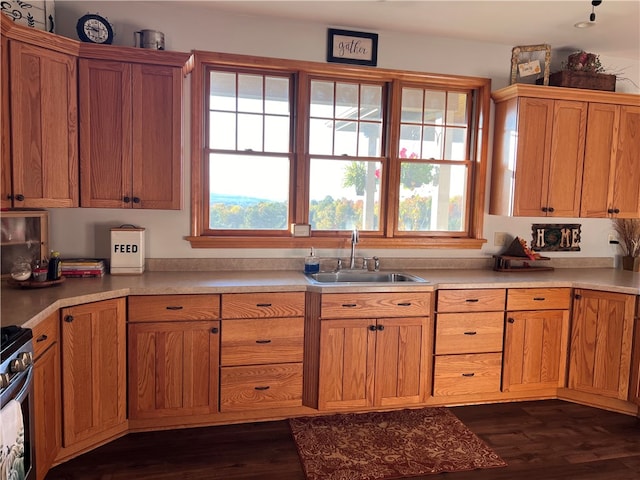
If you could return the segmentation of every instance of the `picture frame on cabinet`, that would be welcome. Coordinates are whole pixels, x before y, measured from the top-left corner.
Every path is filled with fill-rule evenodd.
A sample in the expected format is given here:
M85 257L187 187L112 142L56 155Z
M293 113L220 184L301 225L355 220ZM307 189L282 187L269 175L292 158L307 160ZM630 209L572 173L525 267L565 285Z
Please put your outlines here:
M328 29L327 50L327 62L342 63L369 66L377 66L378 34L365 32L351 31L330 28Z
M544 85L549 86L551 47L547 44L541 44L539 45L517 46L512 49L511 66L511 75L510 84L519 83Z

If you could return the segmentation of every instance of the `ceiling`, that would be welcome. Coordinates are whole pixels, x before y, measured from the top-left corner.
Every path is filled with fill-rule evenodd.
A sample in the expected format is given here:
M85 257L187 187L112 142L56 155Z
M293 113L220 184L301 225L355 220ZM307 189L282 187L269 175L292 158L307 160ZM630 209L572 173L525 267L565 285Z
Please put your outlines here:
M329 26L378 33L385 31L395 31L510 45L531 45L547 43L554 49L583 50L605 56L640 61L640 0L604 0L595 8L596 20L592 28L574 28L576 22L588 22L592 7L591 0L488 1L484 0L354 0L331 0L247 1L243 0L227 1L197 1L215 8L242 14L276 17L325 24Z

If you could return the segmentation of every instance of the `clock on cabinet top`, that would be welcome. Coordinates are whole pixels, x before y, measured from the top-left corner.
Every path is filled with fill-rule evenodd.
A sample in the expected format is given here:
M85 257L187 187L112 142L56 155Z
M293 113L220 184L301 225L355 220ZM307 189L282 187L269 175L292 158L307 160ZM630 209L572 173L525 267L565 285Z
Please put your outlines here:
M99 44L111 44L114 37L113 29L109 22L103 17L97 14L86 14L79 18L76 28L79 39L84 42Z

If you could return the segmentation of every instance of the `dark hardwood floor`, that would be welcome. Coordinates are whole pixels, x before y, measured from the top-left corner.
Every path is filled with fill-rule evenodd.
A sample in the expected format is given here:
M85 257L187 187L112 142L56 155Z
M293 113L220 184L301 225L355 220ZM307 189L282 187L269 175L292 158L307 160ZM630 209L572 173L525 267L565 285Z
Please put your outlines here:
M451 409L469 428L490 446L508 463L508 467L419 477L426 480L446 479L451 480L636 480L640 479L640 422L638 418L556 400L459 407ZM271 422L131 434L70 461L51 470L45 480L144 480L159 479L202 480L206 479L239 480L253 479L268 480L304 480L304 474L286 421Z

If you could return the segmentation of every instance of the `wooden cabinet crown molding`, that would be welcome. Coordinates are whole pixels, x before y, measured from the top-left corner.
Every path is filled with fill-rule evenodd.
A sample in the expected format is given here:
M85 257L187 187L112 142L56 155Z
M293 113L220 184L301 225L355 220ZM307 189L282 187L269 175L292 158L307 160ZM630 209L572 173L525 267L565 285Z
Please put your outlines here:
M494 102L501 102L512 98L523 97L534 97L540 99L564 100L575 101L587 101L591 103L603 103L623 105L633 105L640 106L640 95L636 94L602 91L561 87L545 86L521 84L514 84L509 86L495 91L490 94Z
M191 62L191 53L148 49L122 46L89 44L60 35L28 27L15 23L5 15L0 15L0 30L4 36L11 40L16 40L83 58L120 61L124 60L135 63L145 63L158 65L183 67L185 75L189 73Z
M80 42L63 36L54 34L33 28L31 28L15 23L5 15L3 13L0 17L0 30L3 36L11 40L15 40L20 41L41 47L54 50L71 55L78 56L79 50Z

